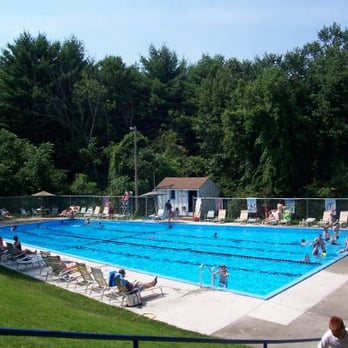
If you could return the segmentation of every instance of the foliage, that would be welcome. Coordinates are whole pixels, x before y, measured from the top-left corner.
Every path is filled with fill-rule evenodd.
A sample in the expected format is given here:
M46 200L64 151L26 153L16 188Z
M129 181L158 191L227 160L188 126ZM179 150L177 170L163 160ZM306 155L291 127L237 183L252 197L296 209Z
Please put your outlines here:
M129 128L136 126L138 131L137 148L138 183L140 194L151 189L165 176L210 176L220 187L225 196L344 196L348 194L347 173L348 162L346 154L348 127L347 117L348 113L348 32L335 23L319 31L317 40L281 55L266 54L251 61L239 61L234 58L204 55L197 63L189 65L165 45L159 48L150 44L148 56L141 56L139 65L126 66L120 57L109 56L98 62L85 58L83 44L73 37L63 42L49 42L43 33L34 38L25 32L12 44L7 44L0 56L0 125L22 139L27 139L35 149L30 155L32 161L21 168L23 161L13 148L0 164L0 171L5 174L0 180L7 183L10 177L17 175L16 184L1 185L0 194L6 195L30 192L35 188L65 192L69 190L62 180L66 171L68 184L73 184L70 191L80 193L97 190L101 193L121 194L125 188L134 187L134 137ZM38 162L41 157L50 165L44 167Z
M71 185L71 192L76 195L90 195L97 194L99 191L96 183L88 180L88 178L86 174L81 173L77 173L74 180Z
M14 134L6 130L2 129L0 132L0 156L1 160L0 167L0 180L2 195L27 195L44 189L58 194L63 187L66 180L66 176L64 170L58 170L54 167L53 158L53 145L49 143L43 143L37 146L34 145L27 140L21 139Z

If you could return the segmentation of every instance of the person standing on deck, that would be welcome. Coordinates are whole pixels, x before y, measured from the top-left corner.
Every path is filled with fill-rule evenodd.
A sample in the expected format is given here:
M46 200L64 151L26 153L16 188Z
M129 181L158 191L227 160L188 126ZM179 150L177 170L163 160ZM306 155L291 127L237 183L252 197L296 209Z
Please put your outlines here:
M164 216L168 217L168 221L170 222L171 221L172 213L172 206L170 200L168 200L165 205L165 213L166 215Z

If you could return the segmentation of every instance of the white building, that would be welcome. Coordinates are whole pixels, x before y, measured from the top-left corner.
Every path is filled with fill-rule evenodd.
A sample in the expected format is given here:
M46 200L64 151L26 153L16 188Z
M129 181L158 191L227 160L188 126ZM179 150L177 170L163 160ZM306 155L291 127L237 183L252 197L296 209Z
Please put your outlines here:
M195 208L194 205L195 198L208 197L219 197L220 191L216 184L212 180L207 177L166 177L155 187L155 191L164 194L157 197L159 208L164 208L165 203L170 200L174 212L177 207L180 215L192 215Z

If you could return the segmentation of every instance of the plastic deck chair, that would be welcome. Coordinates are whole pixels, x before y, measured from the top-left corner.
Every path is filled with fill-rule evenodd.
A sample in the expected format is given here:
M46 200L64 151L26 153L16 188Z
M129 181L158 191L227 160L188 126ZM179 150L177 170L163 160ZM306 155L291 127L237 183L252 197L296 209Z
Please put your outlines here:
M101 300L103 299L105 292L107 292L106 296L110 296L110 301L114 294L116 297L120 296L117 287L111 286L110 287L108 283L104 277L103 271L99 268L91 267L91 273L97 284L94 284L96 285L90 287L90 294L94 291L101 291Z

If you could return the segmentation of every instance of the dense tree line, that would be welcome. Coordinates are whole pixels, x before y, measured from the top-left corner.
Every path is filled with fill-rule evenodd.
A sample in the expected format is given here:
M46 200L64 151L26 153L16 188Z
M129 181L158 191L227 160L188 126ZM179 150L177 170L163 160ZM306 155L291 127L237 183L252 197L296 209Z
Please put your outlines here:
M252 61L205 55L195 64L189 64L164 45L158 49L151 44L147 57L141 56L138 64L127 66L119 56L109 56L100 61L94 61L86 57L83 44L74 37L62 42L50 42L43 33L34 38L27 32L22 33L12 44L7 44L0 54L0 182L0 195L25 195L43 189L60 193L91 194L96 193L121 194L125 188L132 188L134 175L134 148L132 127L137 126L139 193L148 191L165 176L209 176L219 185L226 196L346 196L348 192L348 162L346 154L348 134L348 32L335 23L319 31L317 40L283 55L267 54Z

